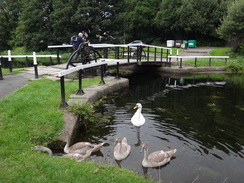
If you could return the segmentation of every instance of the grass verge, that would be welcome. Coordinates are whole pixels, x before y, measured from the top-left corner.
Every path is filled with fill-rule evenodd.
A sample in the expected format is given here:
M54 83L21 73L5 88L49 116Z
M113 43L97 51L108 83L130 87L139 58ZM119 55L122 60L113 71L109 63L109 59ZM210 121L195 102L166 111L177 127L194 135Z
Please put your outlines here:
M60 101L60 83L46 79L39 79L30 83L26 86L0 100L0 173L0 182L33 182L37 183L50 182L121 182L150 182L135 173L124 169L120 169L115 166L109 165L98 164L94 162L82 162L78 163L69 159L51 157L44 153L31 150L31 148L38 144L46 145L57 138L59 133L63 127L64 123L62 116L63 111L58 108ZM78 83L76 82L66 82L66 98L77 90ZM92 85L97 84L101 78L94 78L92 79L83 79L83 88Z

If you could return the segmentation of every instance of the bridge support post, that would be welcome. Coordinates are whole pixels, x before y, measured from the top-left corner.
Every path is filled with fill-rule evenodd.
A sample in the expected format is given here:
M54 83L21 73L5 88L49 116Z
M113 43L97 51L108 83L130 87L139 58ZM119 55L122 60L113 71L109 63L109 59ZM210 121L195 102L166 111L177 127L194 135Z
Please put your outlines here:
M60 108L66 108L68 105L65 100L65 88L64 77L63 75L60 79L61 91L61 103L59 107Z
M119 62L117 62L116 71L117 69L116 77L114 78L119 79L120 79L119 72Z
M99 84L106 84L104 80L104 77L105 65L101 65L101 80Z
M85 93L82 88L82 78L83 70L79 70L79 88L77 92L76 91L76 95L81 95L85 94Z

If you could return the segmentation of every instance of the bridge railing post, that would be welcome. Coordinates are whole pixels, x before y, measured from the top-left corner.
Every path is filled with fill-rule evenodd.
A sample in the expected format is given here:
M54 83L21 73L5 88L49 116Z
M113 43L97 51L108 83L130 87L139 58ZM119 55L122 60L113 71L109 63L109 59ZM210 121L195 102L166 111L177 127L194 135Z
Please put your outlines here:
M167 48L166 55L166 62L168 62L168 58L169 52Z
M128 65L130 63L131 53L129 45L127 48L128 53L126 54L128 55L127 59Z
M160 54L160 60L162 66L163 63L163 49L162 47Z
M151 48L147 47L147 62L149 62L149 57L150 49Z
M99 84L106 84L104 80L104 79L105 65L101 65L101 80Z
M108 47L104 47L106 48L103 48L103 52L104 58L108 58Z
M83 69L79 70L79 88L77 92L76 91L76 95L81 95L85 94L85 93L82 88L82 78L83 70L81 70Z
M68 105L65 100L65 87L64 76L62 76L61 78L60 76L60 80L61 92L61 103L59 107L60 108L64 108L68 107Z
M157 54L156 56L157 52L157 48L155 46L154 55L154 61L156 65Z
M57 47L57 59L59 65L60 63L60 58L59 53L59 49Z
M116 69L116 77L114 78L119 79L120 79L119 72L119 62L117 62Z

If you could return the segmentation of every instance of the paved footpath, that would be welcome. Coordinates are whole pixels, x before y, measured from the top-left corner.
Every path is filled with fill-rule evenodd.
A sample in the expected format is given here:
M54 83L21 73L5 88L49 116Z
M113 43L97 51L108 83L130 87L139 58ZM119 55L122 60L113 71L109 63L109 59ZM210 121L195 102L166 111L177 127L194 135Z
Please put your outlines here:
M36 79L35 76L34 68L30 68L21 73L22 74L8 75L3 75L4 80L0 80L0 100L9 94L28 84L31 81ZM51 74L56 74L62 70L64 70L66 66L66 64L61 64L59 65L55 65L46 67L44 66L39 66L38 69L38 75L39 77L44 75Z

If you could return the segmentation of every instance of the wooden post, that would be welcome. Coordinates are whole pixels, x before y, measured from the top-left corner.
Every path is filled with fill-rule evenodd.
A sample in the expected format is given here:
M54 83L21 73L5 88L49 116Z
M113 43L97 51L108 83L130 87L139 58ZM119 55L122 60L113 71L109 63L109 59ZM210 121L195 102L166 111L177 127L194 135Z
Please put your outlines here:
M39 78L38 75L37 63L36 52L33 52L33 62L35 74L35 79L38 79Z
M9 68L9 72L12 73L12 63L11 52L12 51L8 50L8 54Z

